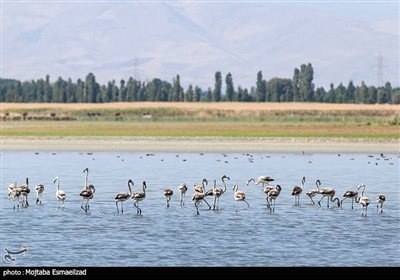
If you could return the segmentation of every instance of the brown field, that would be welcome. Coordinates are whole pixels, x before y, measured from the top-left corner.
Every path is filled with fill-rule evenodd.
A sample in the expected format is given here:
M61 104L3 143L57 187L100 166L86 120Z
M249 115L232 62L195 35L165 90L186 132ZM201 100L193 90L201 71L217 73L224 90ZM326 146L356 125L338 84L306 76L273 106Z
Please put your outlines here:
M38 109L42 108L74 110L93 109L122 109L153 108L168 108L191 109L207 109L230 110L235 110L239 111L244 110L252 110L256 111L263 110L318 110L327 111L331 110L335 111L368 110L383 110L396 111L400 114L400 105L382 104L342 104L320 103L261 103L231 102L210 103L202 102L197 103L175 102L143 102L121 103L103 103L99 104L89 103L76 103L72 104L56 103L0 103L0 112L2 111L16 109Z

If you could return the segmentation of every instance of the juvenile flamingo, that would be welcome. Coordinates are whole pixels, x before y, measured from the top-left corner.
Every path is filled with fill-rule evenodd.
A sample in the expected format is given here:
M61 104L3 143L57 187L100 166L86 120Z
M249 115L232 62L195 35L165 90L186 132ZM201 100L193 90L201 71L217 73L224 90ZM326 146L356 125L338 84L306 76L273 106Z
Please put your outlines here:
M132 199L136 202L134 202L134 205L137 209L137 215L141 215L142 210L141 209L139 206L139 202L145 199L146 195L146 190L147 186L145 181L143 181L142 184L142 191L136 192L135 191L132 195Z
M17 210L19 210L19 199L21 195L21 191L19 187L17 187L17 183L15 182L14 184L10 184L8 188L9 194L8 192L8 197L9 199L13 199L14 203L14 211L16 208L17 205Z
M178 189L180 193L180 206L183 207L184 205L184 199L188 188L187 187L186 183L183 183L178 186Z
M195 196L197 192L201 194L204 193L204 194L206 193L205 188L206 190L206 184L207 186L208 182L206 178L203 178L202 181L202 185L198 185L196 182L193 187L195 191ZM211 205L209 204L205 198L204 196L199 203L198 202L196 207L201 204L202 201L206 202L206 203L209 207L209 209L211 209ZM193 196L192 199L193 201Z
M200 189L202 190L201 192L195 191L194 195L192 197L192 202L193 200L196 208L197 214L198 215L200 215L198 206L200 205L202 201L204 201L209 205L209 209L211 209L211 207L204 198L205 198L205 188ZM196 187L196 184L195 185Z
M36 204L41 204L42 195L44 190L44 185L42 184L38 184L35 186L36 196Z
M233 188L234 194L234 198L236 202L236 214L238 211L238 203L239 201L243 201L248 205L246 206L250 207L248 202L246 200L246 194L243 192L238 190L238 183L234 183Z
M89 186L87 182L89 170L90 169L86 168L82 171L85 173L85 182L83 190L80 193L81 198L82 196L82 202L81 207L86 213L89 209L89 202L94 196L95 190L96 192L95 186L91 184Z
M210 195L214 196L214 200L213 209L214 211L216 207L218 211L219 205L219 200L222 194L225 193L227 189L225 179L231 180L230 179L228 176L224 175L221 177L222 183L223 181L224 188L216 188L216 180L214 180L214 182L213 189L210 190L206 192L206 196L209 195Z
M385 201L386 200L384 195L383 194L379 194L377 197L377 211L379 211L379 206L380 208L380 213L384 212L383 211L383 205Z
M24 207L28 207L29 205L28 200L28 196L30 192L29 183L29 181L27 177L26 179L26 184L24 185L18 186L19 189L23 198L22 205Z
M303 177L301 183L301 185L299 186L295 186L293 189L292 194L295 198L295 205L300 205L299 200L301 194L305 183L305 177Z
M123 202L131 198L132 194L131 186L135 185L134 184L134 183L131 178L130 180L129 178L128 183L128 190L130 190L126 193L127 192L121 192L117 193L116 198L115 196L116 203L117 213L119 213L118 202L121 204L121 214L123 214Z
M170 201L173 194L173 190L170 188L165 188L163 191L163 193L166 198L166 206L169 207L170 205L169 206L169 201Z
M322 198L318 201L318 205L321 207L320 201L321 202L326 196L327 198L327 208L329 208L329 201L333 202L337 201L338 208L339 206L340 208L340 203L339 198L336 197L334 200L333 198L335 194L335 190L333 188L325 187L326 188L319 189L318 194L321 194L322 196Z
M276 185L275 188L271 189L268 194L269 206L270 211L274 212L275 210L275 204L276 200L278 197L282 189L280 185Z
M347 191L343 194L343 197L345 198L342 199L340 205L341 203L341 209L342 207L343 201L348 198L350 198L352 203L351 208L352 209L354 209L353 206L355 200L357 204L360 201L356 198L358 198L358 192L354 190L349 190Z
M317 189L312 189L306 192L306 195L310 198L312 203L315 204L314 200L313 202L313 197L317 195L316 194L319 192L319 187L321 183L319 179L317 179L316 182Z

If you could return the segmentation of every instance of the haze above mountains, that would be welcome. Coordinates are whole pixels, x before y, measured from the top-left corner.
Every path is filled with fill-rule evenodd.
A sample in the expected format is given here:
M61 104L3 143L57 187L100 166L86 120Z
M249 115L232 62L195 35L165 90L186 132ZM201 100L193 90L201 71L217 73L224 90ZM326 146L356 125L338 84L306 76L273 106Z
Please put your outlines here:
M2 77L23 80L40 79L49 74L52 82L59 78L84 79L89 72L93 73L100 85L112 80L117 82L133 77L143 81L158 78L171 82L179 73L182 86L186 89L189 84L205 89L214 87L216 71L220 71L224 80L228 73L232 74L235 87L240 86L247 88L255 86L258 71L262 71L265 80L275 77L292 79L294 69L311 62L314 70L314 86L329 89L330 83L347 85L351 79L358 86L363 81L368 85L378 86L378 82L391 82L392 86L399 86L399 17L393 16L374 18L356 16L342 15L299 3L244 2L60 2L8 2L2 4ZM389 5L388 9L399 8L399 3L383 3L374 5ZM345 10L349 7L343 2L338 4Z

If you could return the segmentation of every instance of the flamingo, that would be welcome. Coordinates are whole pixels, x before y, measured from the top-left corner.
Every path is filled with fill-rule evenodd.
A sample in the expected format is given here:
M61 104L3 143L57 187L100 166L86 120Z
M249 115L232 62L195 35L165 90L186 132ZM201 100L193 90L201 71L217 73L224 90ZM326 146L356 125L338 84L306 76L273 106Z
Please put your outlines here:
M358 192L353 190L349 190L347 191L343 194L343 198L344 197L341 201L341 207L342 209L342 204L345 199L350 198L352 203L351 208L352 209L354 209L353 206L355 200L357 204L360 201L356 198L358 198Z
M184 198L186 194L187 190L188 189L186 184L184 183L182 183L182 184L178 186L178 189L180 193L180 206L183 207L184 205Z
M166 198L166 206L169 207L170 205L169 206L169 201L170 201L173 194L173 190L170 188L165 188L163 191L164 195Z
M60 181L59 177L55 177L54 182L55 184L57 181L57 185L56 196L57 201L61 201L62 203L62 208L64 208L64 202L66 198L66 193L62 190L60 190L60 185L59 187Z
M305 177L303 177L301 183L301 185L299 186L295 186L293 189L292 194L295 198L295 205L300 205L299 200L301 194L305 183Z
M38 184L35 186L36 196L36 204L41 204L42 195L44 190L44 185L42 184Z
M276 185L275 188L271 189L268 193L269 207L270 211L274 212L275 210L275 204L276 200L278 197L282 189L280 185ZM271 205L273 204L273 206ZM273 203L272 202L273 200Z
M312 198L319 192L319 188L320 184L321 184L319 179L317 179L316 182L317 189L312 189L306 192L306 194L311 200L314 205L315 203Z
M202 191L201 192L195 191L194 195L192 197L192 202L193 200L196 208L197 214L198 215L200 215L198 207L201 203L204 200L208 205L210 210L211 208L211 207L204 198L205 198L206 192L205 193L205 188L201 188ZM195 183L194 187L199 185L197 185Z
M206 178L203 178L202 180L202 184L201 186L196 183L195 183L193 187L195 191L195 195L197 193L201 194L204 193L204 194L206 193L205 189L208 182ZM196 207L200 204L201 201L207 202L206 203L209 207L210 210L211 208L211 207L209 203L205 200L205 197L203 197L199 203L198 203ZM193 196L192 199L193 201Z
M244 192L238 190L238 183L234 183L233 187L234 193L234 198L236 202L236 214L238 211L238 203L239 201L243 201L248 205L246 206L250 207L248 202L246 200L246 196Z
M22 206L24 207L28 207L29 205L28 200L28 196L30 192L29 183L29 181L27 177L26 179L26 184L24 185L18 186L19 190L20 189L21 194L23 197Z
M129 178L128 183L128 187L129 191L127 193L125 192L121 192L117 193L116 198L115 196L116 203L117 213L119 213L118 204L119 201L121 205L121 214L123 214L123 202L130 198L132 196L132 192L131 187L132 185L133 187L134 183L131 178L130 180Z
M318 205L321 207L320 201L321 202L326 196L327 198L327 208L329 208L329 201L333 202L336 201L337 201L338 208L339 206L340 208L340 203L339 198L336 197L334 200L333 198L335 194L335 190L331 188L327 187L324 188L320 189L319 188L318 194L321 194L322 196L322 198L318 201ZM318 179L319 183L320 185L320 181Z
M361 188L363 188L361 195L361 196L358 203L362 206L362 216L367 216L367 208L370 203L370 199L368 197L364 196L365 186L365 184L363 183L361 183L358 188L358 191ZM365 215L364 213L365 211Z
M259 185L261 182L263 186L263 188L266 183L268 186L268 183L274 181L274 179L268 176L259 176L257 181L256 183L254 178L252 178L247 181L247 185L249 185L250 182L253 181L255 185Z
M16 204L17 206L17 210L19 210L19 200L21 193L21 191L19 187L17 187L17 183L15 182L14 184L10 184L8 188L9 193L8 194L9 199L13 199L14 203L14 211L16 208Z
M143 181L142 184L142 191L135 192L132 194L132 198L135 202L134 201L134 205L137 209L137 215L141 215L142 210L141 209L138 205L140 201L144 200L146 196L146 190L147 186L145 181Z
M15 183L9 184L8 189L8 198L11 199L13 191L17 188L17 182L13 182Z
M81 198L82 196L82 202L81 207L86 213L89 209L89 200L92 199L96 190L94 185L90 184L89 186L87 183L88 176L89 170L90 169L86 168L82 171L85 173L85 184L83 189L80 193Z
M379 208L380 206L380 213L384 212L383 211L383 204L385 201L386 200L384 195L383 194L379 194L377 197L377 211L379 211L378 207Z
M230 180L230 178L228 176L224 175L221 177L222 183L223 181L224 188L216 188L216 180L214 180L214 182L213 189L209 190L206 194L206 196L209 195L213 195L214 197L213 211L217 205L217 210L218 210L219 202L219 200L222 194L226 192L227 188L225 180L226 179Z

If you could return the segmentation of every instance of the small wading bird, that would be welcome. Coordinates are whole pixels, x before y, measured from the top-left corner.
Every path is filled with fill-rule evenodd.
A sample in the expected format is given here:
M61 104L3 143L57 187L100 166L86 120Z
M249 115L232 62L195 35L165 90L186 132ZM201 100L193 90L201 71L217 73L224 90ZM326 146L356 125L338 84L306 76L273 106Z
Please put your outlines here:
M35 186L36 196L36 204L41 204L42 196L44 189L44 185L42 184L38 184Z
M173 190L170 188L165 188L163 191L163 193L166 199L166 206L168 207L170 206L169 203L173 194Z
M117 193L116 198L115 196L116 203L117 213L119 213L118 203L122 204L121 205L121 214L123 214L123 202L132 197L132 192L131 188L134 184L134 183L130 178L128 181L128 192L121 192Z
M238 183L234 183L233 188L234 194L234 198L236 202L236 214L238 211L238 202L241 201L245 202L246 203L248 207L250 207L248 202L246 200L246 194L243 192L238 190L239 186L238 187Z
M305 183L305 177L303 177L301 182L300 186L296 186L293 188L292 195L294 196L295 200L295 205L300 205L299 200L301 194Z
M143 181L142 184L142 191L135 192L132 194L132 198L135 202L134 201L134 205L137 209L137 215L141 215L142 210L141 209L139 206L139 202L145 199L146 195L146 190L147 186L145 181Z
M187 190L188 189L186 184L184 183L182 183L182 184L178 186L178 189L180 193L180 206L183 207L184 205L184 200Z
M62 190L60 188L60 181L59 177L55 177L54 182L55 183L57 183L56 196L56 200L62 203L62 210L64 207L64 202L66 198L66 193ZM58 208L60 209L60 205Z
M82 171L85 173L85 184L83 189L80 193L81 198L82 196L82 202L81 207L86 213L89 209L89 202L94 196L94 194L96 190L93 184L88 185L87 180L88 182L88 176L89 170L90 169L86 168Z
M379 194L377 197L377 211L381 210L380 211L381 214L383 211L383 205L385 201L386 200L384 195L383 194Z

